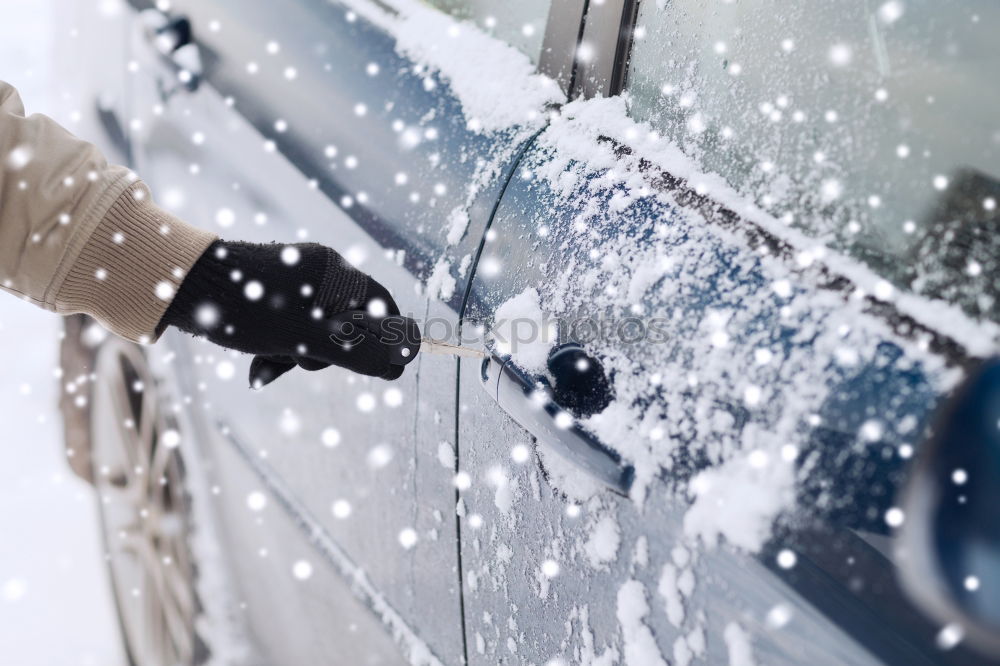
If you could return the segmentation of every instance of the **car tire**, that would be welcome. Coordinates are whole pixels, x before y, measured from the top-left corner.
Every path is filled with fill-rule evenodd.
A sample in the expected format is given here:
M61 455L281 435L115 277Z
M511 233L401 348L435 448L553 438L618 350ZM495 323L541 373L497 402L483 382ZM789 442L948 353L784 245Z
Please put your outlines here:
M164 407L164 401L141 347L113 338L102 345L97 353L89 414L89 443L93 482L98 495L103 542L122 635L128 659L133 666L196 666L207 661L208 652L195 627L201 608L197 590L197 566L191 547L191 500L185 485L185 471L176 421Z

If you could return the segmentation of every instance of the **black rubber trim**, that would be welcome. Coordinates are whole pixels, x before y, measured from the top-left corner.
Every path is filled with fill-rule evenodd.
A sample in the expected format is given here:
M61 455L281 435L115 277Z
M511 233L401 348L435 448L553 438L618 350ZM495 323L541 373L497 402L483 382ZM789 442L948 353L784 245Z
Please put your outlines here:
M578 59L574 57L571 69L571 73L567 90L567 101L571 101L579 96L575 94L577 78L579 71ZM584 0L584 6L577 35L574 53L577 53L582 43L588 14L590 7L590 0Z
M645 158L636 157L638 169L654 189L669 193L679 207L696 210L709 223L740 235L748 241L753 251L765 246L769 254L793 266L797 250L787 242L731 209L717 202L707 195L699 194L684 180L661 169ZM926 336L929 351L942 357L950 366L970 369L983 359L970 354L963 344L902 312L891 302L880 301L867 294L864 299L864 310L889 325L896 335L912 342ZM858 288L848 276L837 273L820 260L806 271L813 274L811 281L817 288L838 293L847 300ZM619 159L633 156L633 149L607 136L600 136L597 141L610 144Z
M625 88L627 84L629 65L640 0L625 0L623 8L618 38L608 90L608 97L618 96Z

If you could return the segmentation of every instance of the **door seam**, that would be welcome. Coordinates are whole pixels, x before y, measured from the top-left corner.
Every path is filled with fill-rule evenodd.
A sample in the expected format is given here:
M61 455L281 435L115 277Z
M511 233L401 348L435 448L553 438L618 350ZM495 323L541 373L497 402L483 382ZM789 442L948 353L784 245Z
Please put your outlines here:
M479 261L485 245L487 235L492 226L497 212L504 195L526 152L535 142L538 137L550 126L547 121L543 126L526 139L515 155L508 173L495 200L480 239L470 267L469 277L466 282L461 305L459 310L458 331L460 335L462 326L464 321L465 313Z
M550 126L548 122L535 132L519 147L495 200L481 235L469 272L460 307L457 328L458 339L461 340L461 333L467 306L479 261L485 245L486 239L508 186L516 173L528 149L533 146L539 135ZM465 600L464 573L462 551L462 534L461 517L457 509L462 500L461 491L456 483L454 494L457 567L462 640L463 664L469 664L468 640ZM455 407L454 438L455 442L454 473L459 474L461 467L461 448L459 439L461 392L461 357L456 357Z

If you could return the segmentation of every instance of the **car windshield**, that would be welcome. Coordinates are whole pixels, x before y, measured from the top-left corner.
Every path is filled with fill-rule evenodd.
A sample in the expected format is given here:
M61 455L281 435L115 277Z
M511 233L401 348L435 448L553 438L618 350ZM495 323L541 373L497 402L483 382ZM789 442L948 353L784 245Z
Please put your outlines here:
M671 137L708 171L720 174L737 190L783 222L806 230L819 241L857 256L902 289L957 302L974 316L1000 320L1000 211L1000 86L996 85L1000 53L1000 5L993 0L774 0L752 3L658 0L641 3L627 86L631 113Z

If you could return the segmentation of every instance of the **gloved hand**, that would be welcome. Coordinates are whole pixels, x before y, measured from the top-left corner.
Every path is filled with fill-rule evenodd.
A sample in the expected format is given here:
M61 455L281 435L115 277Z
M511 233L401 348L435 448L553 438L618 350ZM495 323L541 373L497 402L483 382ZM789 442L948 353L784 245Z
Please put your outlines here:
M398 315L399 309L385 287L349 264L336 251L313 242L289 245L215 241L188 272L160 324L161 330L170 325L219 345L255 355L250 368L250 385L258 389L297 366L312 371L335 365L363 374L390 380L400 377L405 366L390 364L388 348L372 338L354 346L341 344L331 335L330 316L350 310L364 310L375 316Z

